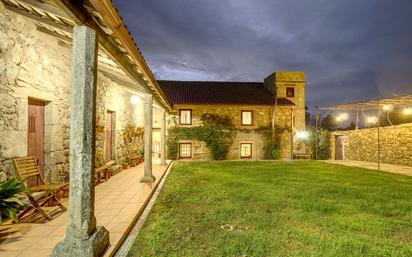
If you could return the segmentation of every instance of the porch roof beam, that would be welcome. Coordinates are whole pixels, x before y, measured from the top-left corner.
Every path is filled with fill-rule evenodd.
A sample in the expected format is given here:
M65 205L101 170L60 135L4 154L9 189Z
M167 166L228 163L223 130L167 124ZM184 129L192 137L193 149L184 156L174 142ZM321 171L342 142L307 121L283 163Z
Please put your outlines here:
M41 10L45 12L52 13L52 14L68 20L72 20L72 17L69 15L64 11L56 6L51 5L45 2L36 0L18 0L19 2L33 7L37 9Z
M6 2L3 1L5 8L11 11L39 22L56 28L66 32L72 33L72 26L64 24L58 23L49 19L44 18L40 16L29 12L11 5Z

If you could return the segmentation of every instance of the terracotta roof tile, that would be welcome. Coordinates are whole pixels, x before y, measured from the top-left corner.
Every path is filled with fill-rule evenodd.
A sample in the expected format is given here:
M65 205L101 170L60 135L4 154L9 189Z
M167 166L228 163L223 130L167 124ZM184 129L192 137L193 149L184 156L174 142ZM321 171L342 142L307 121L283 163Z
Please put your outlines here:
M158 83L172 106L178 104L212 104L245 105L275 105L275 98L269 91L264 88L264 83L258 82L218 82L196 81L180 81L158 80ZM277 105L286 106L294 106L294 103L285 98L278 98Z

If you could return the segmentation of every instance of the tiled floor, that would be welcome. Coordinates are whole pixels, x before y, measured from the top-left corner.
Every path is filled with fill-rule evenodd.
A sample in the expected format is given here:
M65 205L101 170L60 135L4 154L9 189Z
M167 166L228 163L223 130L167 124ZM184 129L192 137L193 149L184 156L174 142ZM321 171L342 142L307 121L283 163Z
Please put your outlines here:
M374 162L357 161L351 160L326 160L325 162L343 165L348 166L359 167L373 170L377 170L378 168L378 164ZM412 176L412 167L408 166L395 165L389 164L381 164L381 171L400 174L410 176Z
M110 232L110 244L104 256L111 256L119 245L141 211L165 172L167 166L154 165L153 170L153 175L157 178L154 184L148 184L138 183L143 174L143 164L139 166L125 170L112 177L107 181L96 186L95 209L95 214L98 226L103 226ZM27 257L42 257L49 256L55 244L62 240L66 232L68 212L64 212L50 221L46 222L38 216L32 217L30 221L26 220L18 224L6 225L0 226L0 257L14 257L18 256ZM67 207L67 200L63 202Z

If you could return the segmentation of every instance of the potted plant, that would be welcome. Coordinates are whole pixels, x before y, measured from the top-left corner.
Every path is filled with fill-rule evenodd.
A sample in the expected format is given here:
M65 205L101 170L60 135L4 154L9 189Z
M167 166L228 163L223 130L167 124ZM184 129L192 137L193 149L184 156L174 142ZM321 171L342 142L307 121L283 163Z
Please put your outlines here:
M0 183L0 224L4 223L3 222L3 218L9 218L14 221L18 221L18 217L17 213L20 209L27 204L16 196L21 193L27 192L27 189L25 189L21 186L22 182L17 180L15 177L3 183Z

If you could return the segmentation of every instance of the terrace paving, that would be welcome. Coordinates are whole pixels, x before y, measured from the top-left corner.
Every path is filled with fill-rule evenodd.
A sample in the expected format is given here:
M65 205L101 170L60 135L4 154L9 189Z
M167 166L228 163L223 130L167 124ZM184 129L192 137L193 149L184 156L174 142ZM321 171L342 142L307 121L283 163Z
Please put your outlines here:
M374 162L359 161L351 160L325 160L324 162L336 164L353 167L359 167L373 170L377 170L378 168L378 163ZM381 171L399 174L410 176L412 176L412 167L408 166L397 165L381 163Z
M96 186L95 191L95 214L98 226L103 226L110 232L110 244L104 256L113 256L115 252L121 244L129 231L143 210L164 174L167 168L166 166L156 165L153 166L153 174L157 179L153 184L139 183L140 179L143 175L143 163L137 166L123 171L112 177L107 181ZM61 213L51 221L46 221L37 215L29 218L23 218L22 222L18 224L7 224L0 226L0 256L5 257L14 257L18 256L31 257L42 257L49 256L52 250L57 243L62 240L65 234L68 220L68 212ZM67 198L62 200L65 206L69 206Z

